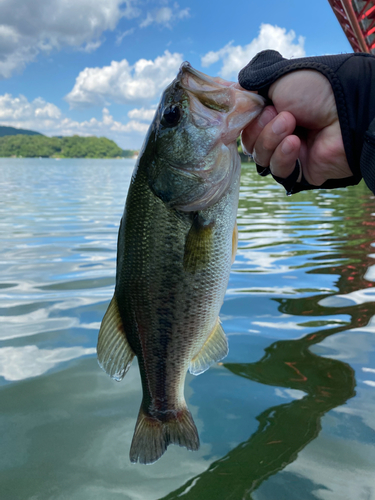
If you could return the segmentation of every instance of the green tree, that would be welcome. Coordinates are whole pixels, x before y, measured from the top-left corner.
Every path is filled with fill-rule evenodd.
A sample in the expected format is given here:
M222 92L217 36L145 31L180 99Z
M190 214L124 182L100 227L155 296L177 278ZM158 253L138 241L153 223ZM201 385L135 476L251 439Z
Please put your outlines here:
M11 135L0 137L0 157L50 157L73 158L104 158L131 157L137 152L130 150L123 150L117 146L115 142L105 137L82 137L77 135L70 137L48 137L40 135Z

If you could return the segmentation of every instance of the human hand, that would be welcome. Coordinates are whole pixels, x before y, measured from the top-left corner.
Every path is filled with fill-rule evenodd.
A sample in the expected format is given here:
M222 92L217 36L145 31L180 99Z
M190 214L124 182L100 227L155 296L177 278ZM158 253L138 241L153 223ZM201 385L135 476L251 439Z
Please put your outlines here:
M327 78L317 71L313 70L298 70L281 77L269 87L268 96L274 106L267 106L259 116L243 130L241 138L245 152L251 154L258 165L265 167L269 166L273 175L282 178L288 177L294 170L297 158L300 159L303 174L308 183L314 186L319 186L329 179L340 179L352 176L347 160L344 148L334 95L330 84Z

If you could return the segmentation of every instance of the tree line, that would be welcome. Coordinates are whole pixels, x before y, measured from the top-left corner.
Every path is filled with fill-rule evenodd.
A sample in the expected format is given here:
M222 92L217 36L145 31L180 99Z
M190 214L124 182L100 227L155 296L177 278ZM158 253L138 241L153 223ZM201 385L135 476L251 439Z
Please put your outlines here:
M41 135L11 135L0 137L0 157L28 157L83 158L106 158L131 157L138 153L132 150L123 150L113 141L104 137L97 137L93 136L87 137L76 136L66 137L48 137Z

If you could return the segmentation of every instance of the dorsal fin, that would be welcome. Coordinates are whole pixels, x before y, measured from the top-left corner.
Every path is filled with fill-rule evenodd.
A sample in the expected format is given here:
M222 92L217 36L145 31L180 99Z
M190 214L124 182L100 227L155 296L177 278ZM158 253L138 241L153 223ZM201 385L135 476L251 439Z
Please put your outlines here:
M217 322L212 332L199 352L191 361L189 367L189 371L194 375L199 375L205 371L213 364L224 358L228 353L228 343L223 329L218 318Z
M118 308L116 297L114 295L106 312L103 318L99 333L97 348L97 356L99 364L104 371L114 379L120 382L130 367L134 354L127 340L122 321Z

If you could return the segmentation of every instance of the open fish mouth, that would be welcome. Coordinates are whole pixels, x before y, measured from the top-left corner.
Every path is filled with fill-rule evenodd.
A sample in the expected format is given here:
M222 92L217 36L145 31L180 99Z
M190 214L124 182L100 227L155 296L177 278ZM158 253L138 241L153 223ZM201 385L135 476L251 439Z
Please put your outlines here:
M181 66L176 80L179 80L181 87L198 98L200 102L208 108L211 109L222 112L228 112L233 104L230 91L228 93L229 86L233 84L229 82L225 85L220 81L197 70L192 67L189 62L185 61Z
M193 68L189 62L186 61L182 63L176 79L190 97L190 108L192 113L196 118L196 124L199 128L201 122L203 129L207 126L217 126L221 121L223 124L221 138L223 143L227 145L236 140L242 129L256 117L261 112L265 105L265 99L257 94L243 89L239 89L234 82L227 81L219 77L211 77Z
M196 79L206 83L210 86L214 83L217 85L220 85L216 81L214 77L211 77L199 71L192 67L190 63L188 61L184 61L181 65L177 77L181 81L183 77L186 73L188 73L196 78ZM208 88L206 89L200 88L200 90L211 90Z
M219 77L212 77L204 73L199 71L191 66L191 64L187 61L185 61L181 64L177 78L182 82L184 75L189 74L194 78L195 82L199 82L199 91L208 91L212 90L212 85L218 88L222 88L229 87L236 84L234 82L228 81L223 79ZM194 90L194 86L195 85L191 84L185 87L189 90ZM203 87L207 84L207 88Z

